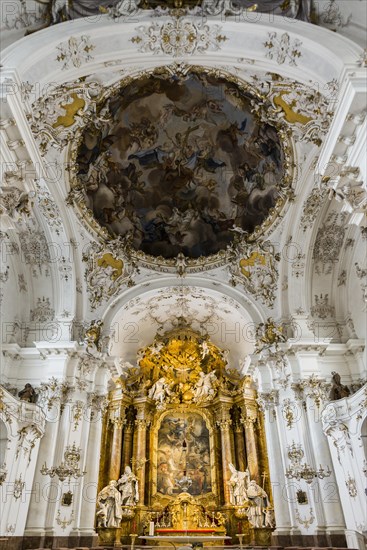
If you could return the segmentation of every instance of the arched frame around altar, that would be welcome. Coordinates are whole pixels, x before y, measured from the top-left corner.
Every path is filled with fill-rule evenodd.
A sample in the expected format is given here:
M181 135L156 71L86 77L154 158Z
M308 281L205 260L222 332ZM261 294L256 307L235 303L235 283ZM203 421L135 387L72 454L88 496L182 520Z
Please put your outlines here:
M131 466L139 487L139 500L131 509L123 511L120 540L127 544L131 532L146 536L150 521L155 521L173 536L183 530L196 532L205 529L221 537L244 533L244 542L270 545L272 527L260 526L256 528L249 523L249 507L255 505L243 497L240 504L233 500L233 468L240 472L248 471L248 478L254 481L259 490L266 494L266 510L261 510L261 514L273 511L263 414L257 400L256 387L251 377L241 375L228 364L228 351L222 350L212 343L209 338L183 326L163 335L157 335L152 344L137 352L137 366L128 365L126 374L114 381L114 386L109 395L109 404L104 424L100 469L99 490L111 481L119 479L126 466ZM100 534L103 540L107 535L103 530Z

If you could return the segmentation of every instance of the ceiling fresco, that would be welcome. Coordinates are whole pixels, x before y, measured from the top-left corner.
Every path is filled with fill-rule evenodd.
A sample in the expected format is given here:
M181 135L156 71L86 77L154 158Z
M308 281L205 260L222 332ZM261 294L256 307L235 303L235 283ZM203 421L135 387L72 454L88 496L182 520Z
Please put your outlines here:
M185 75L147 74L133 81L110 97L102 109L109 110L109 123L97 126L94 121L85 128L77 154L78 178L84 188L87 206L101 226L105 227L112 237L130 235L134 249L156 257L172 258L181 253L190 258L208 256L226 248L234 239L236 234L250 234L262 224L277 201L284 174L284 153L275 127L260 121L254 111L255 98L232 82L220 76L191 70Z

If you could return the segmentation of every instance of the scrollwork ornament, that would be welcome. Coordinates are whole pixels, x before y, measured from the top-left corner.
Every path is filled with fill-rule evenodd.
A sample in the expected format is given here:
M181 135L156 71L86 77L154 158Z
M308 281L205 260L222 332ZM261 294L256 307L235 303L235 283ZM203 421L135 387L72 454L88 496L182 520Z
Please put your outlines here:
M232 277L231 281L234 286L238 283L242 283L245 289L257 298L260 298L264 305L271 307L273 306L276 294L278 279L278 274L277 263L280 259L280 255L276 252L270 242L266 242L251 246L245 247L241 246L233 247L233 252L230 261L229 270Z
M301 50L302 42L297 39L291 40L288 33L284 33L278 38L277 32L268 33L268 41L263 44L268 51L265 56L271 59L275 58L278 64L283 64L286 62L292 66L297 66L296 60L302 56Z
M299 524L304 526L307 529L309 529L310 525L314 523L315 518L312 507L311 509L310 507L310 515L308 519L306 517L304 518L301 517L299 512L297 508L296 511L296 518Z
M269 392L262 392L257 395L259 395L256 401L258 404L260 408L260 410L265 411L273 410L273 412L275 408L279 403L279 390L272 390Z
M282 405L282 409L283 417L284 417L286 421L286 425L288 429L292 429L295 421L296 419L296 415L294 411L294 405L291 400L291 399L288 398L283 401Z
M13 495L15 499L17 499L21 498L25 484L25 483L22 479L22 474L20 474L19 478L15 479L14 484L13 491Z
M92 310L96 308L116 294L123 284L129 287L134 284L132 279L133 273L139 273L135 263L131 258L131 241L129 236L122 238L118 238L106 244L101 244L93 243L87 255L83 255L83 259L87 264L85 275L90 302Z
M220 49L221 43L228 39L221 33L222 29L220 25L208 25L203 22L199 23L194 23L193 21L180 18L172 18L172 20L164 23L154 22L147 26L142 25L136 28L137 35L130 40L138 45L138 51L143 53L150 52L157 54L161 53L178 57L185 55L196 53L202 53L206 51L215 51Z
M85 126L92 117L98 126L107 122L109 115L107 111L99 112L96 101L103 92L103 86L96 82L83 83L65 84L54 88L48 93L41 97L32 104L32 111L27 116L31 130L40 147L41 154L45 155L51 146L61 151L75 135L76 130Z
M286 337L284 333L284 328L282 324L275 322L273 318L269 317L265 323L260 323L256 328L255 336L256 338L256 342L255 353L264 354L273 354L279 350L279 343L286 342Z
M315 403L318 409L320 408L322 402L328 400L331 387L331 384L326 382L324 379L320 379L313 373L308 379L300 381L299 385L304 394L314 400Z
M350 475L348 472L348 477L345 481L345 483L347 487L349 495L353 498L356 498L358 494L357 485L356 486L356 481L353 477L352 479Z
M70 393L72 389L70 384L66 381L60 380L52 376L47 382L42 382L38 391L39 394L38 403L42 408L46 408L49 412L53 406L58 405L62 408L68 400Z

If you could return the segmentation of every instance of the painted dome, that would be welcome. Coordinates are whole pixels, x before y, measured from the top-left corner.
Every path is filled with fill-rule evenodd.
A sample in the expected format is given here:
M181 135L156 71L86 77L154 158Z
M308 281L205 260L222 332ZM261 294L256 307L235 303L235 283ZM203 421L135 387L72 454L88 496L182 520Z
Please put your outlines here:
M260 121L256 113L256 97L233 81L228 80L218 74L191 69L186 74L177 76L162 70L136 78L114 92L101 108L100 113L109 111L109 121L103 124L90 124L85 128L77 154L78 177L84 188L87 205L100 225L106 228L112 237L131 235L133 247L149 255L174 259L180 252L190 259L215 254L230 245L238 233L252 234L256 228L262 224L277 201L284 172L284 155L279 136L274 126Z

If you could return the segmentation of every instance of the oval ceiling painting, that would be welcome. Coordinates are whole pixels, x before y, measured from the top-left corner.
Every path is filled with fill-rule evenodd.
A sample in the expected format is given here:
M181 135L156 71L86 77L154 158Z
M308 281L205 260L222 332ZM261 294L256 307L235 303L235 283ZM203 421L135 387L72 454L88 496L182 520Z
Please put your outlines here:
M138 78L116 92L107 102L110 118L108 123L90 124L85 128L77 153L78 177L85 190L87 205L100 225L107 228L112 237L131 235L133 247L147 254L170 259L182 253L189 258L212 255L226 248L238 233L246 232L250 234L265 220L276 203L284 174L284 154L276 128L259 120L254 112L254 97L223 77L191 70L185 76L172 76L163 72L150 74Z

